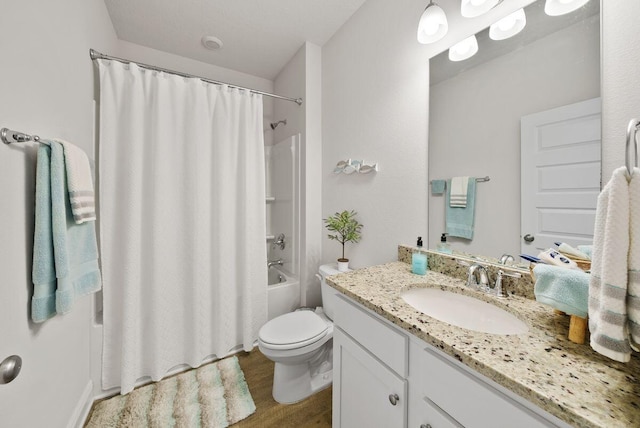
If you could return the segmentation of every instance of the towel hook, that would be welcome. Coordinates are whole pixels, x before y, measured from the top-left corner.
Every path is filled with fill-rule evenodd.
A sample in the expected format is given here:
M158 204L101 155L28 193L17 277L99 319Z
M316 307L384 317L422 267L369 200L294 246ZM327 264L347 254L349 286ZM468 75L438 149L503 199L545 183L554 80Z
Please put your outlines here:
M633 174L633 167L638 167L638 160L637 133L640 126L640 120L634 118L630 120L627 129L626 139L625 158L626 167L630 176L634 175ZM632 166L630 163L629 151L632 138L633 138L634 156L634 165Z

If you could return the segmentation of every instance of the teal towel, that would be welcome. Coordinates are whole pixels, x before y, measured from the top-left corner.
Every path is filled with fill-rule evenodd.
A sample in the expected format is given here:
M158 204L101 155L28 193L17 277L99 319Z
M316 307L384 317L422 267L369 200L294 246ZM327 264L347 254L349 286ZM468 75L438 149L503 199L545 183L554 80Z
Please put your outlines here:
M451 179L446 180L446 198L445 202L446 228L446 233L450 236L460 237L471 240L473 238L475 215L476 181L474 177L469 177L467 193L467 203L466 207L450 207L450 199Z
M50 148L44 145L40 145L37 156L35 206L35 218L32 279L34 286L31 308L31 315L34 322L42 322L55 315L55 300L56 282L51 217L51 187L50 164Z
M541 264L537 264L533 271L536 278L536 283L534 289L536 300L568 314L586 318L588 314L588 296L590 275L580 270L569 269L562 267Z
M445 189L445 185L446 181L444 180L438 179L440 180L432 180L431 183L431 191L432 195L439 195L444 193Z
M32 300L32 318L34 322L42 322L56 314L66 313L71 310L76 296L88 294L99 290L101 285L95 229L95 221L78 224L74 221L68 194L63 149L61 144L48 140L49 147L41 146L38 151L36 186L36 222L34 234L34 249L33 272L34 292Z

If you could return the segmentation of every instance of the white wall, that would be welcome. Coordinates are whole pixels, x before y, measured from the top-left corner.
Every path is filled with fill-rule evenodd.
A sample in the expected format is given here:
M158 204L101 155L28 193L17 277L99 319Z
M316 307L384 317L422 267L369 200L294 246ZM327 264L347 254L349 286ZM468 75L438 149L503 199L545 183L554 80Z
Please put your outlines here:
M416 42L417 22L426 2L416 0L393 2L385 0L368 0L322 48L323 101L322 106L323 125L322 175L323 181L322 218L344 210L355 210L363 226L361 242L346 245L346 254L355 268L396 260L397 255L396 243L414 243L417 236L427 235L427 174L428 88L429 77L428 58L425 47ZM380 172L363 175L335 175L333 170L337 162L349 158L379 162ZM322 228L323 242L322 261L331 263L341 256L341 245L335 241L328 241L323 223L315 226Z
M477 193L474 237L472 241L453 237L448 240L456 250L496 257L504 253L516 255L520 252L520 118L526 115L600 96L600 65L599 16L593 16L587 20L556 32L507 54L430 87L429 180L465 175L483 177L489 174L491 181L478 184ZM439 195L429 197L429 248L435 248L445 228L445 196Z
M305 43L283 69L276 78L274 86L276 93L286 96L304 99L301 106L291 102L275 101L275 120L287 119L287 125L278 127L275 131L275 141L279 141L288 136L301 134L300 149L301 154L300 179L301 190L300 199L299 237L300 259L301 302L302 306L318 306L321 302L319 283L314 277L321 262L321 231L318 225L321 221L321 155L322 139L321 120L321 90L322 86L321 75L321 48L311 43Z
M23 359L22 373L12 383L0 386L0 425L10 427L62 427L76 422L91 392L90 375L90 335L91 297L84 297L77 300L71 313L51 319L42 324L35 325L30 322L31 274L34 210L34 185L36 143L0 147L1 194L3 208L0 212L1 235L0 244L0 270L2 274L2 297L0 301L0 322L1 326L0 360L11 354L20 354ZM2 5L0 48L3 57L0 72L0 110L1 126L49 137L60 137L76 143L93 158L93 103L94 85L93 64L89 57L89 47L111 52L117 42L103 0L63 0L52 2L32 0L6 0Z
M396 2L381 0L368 0L324 46L322 52L323 108L323 196L322 217L347 209L356 209L360 221L364 224L362 241L357 244L347 244L347 255L355 268L396 259L396 243L415 244L416 237L421 235L426 242L428 236L427 161L429 76L428 59L518 8L528 5L534 0L515 0L504 2L485 15L473 19L461 18L459 0L442 0L438 2L449 18L449 33L440 41L430 45L421 45L416 41L417 24L427 2L415 0ZM379 161L380 173L365 175L335 175L331 172L337 161L349 158ZM340 245L323 237L322 261L333 261L340 256Z
M613 170L625 164L625 151L626 129L630 119L635 118L640 118L640 88L640 33L637 29L638 21L640 17L640 1L610 1L602 0L601 5L602 29L602 70L603 120L602 128L603 144L603 172L602 176L603 186L610 178Z

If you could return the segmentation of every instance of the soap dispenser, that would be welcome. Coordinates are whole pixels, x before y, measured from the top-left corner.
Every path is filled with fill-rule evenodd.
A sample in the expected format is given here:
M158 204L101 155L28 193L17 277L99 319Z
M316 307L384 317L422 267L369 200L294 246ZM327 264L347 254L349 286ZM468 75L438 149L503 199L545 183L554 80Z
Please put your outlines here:
M446 233L442 233L439 245L437 247L437 251L442 253L451 254L452 254L452 250L450 246L451 245L447 243Z
M412 273L420 275L425 275L427 270L427 258L426 254L422 254L421 251L423 243L421 237L417 237L417 249L414 250L412 254Z

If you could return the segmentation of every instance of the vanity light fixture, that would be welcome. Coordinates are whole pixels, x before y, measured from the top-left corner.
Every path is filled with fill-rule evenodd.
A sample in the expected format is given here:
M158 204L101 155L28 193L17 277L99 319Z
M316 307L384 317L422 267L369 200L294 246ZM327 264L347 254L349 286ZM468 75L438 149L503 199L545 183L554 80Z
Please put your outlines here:
M489 37L493 40L503 40L514 36L524 29L526 25L526 17L524 9L520 9L501 19L490 26Z
M467 59L475 55L478 51L478 44L475 35L473 35L452 46L449 50L449 59L452 61L462 61Z
M585 5L589 0L546 0L545 7L544 9L546 14L550 16L558 16L570 13Z
M487 12L493 8L501 2L501 0L462 0L461 7L461 15L467 18L471 18L479 16Z
M431 0L428 5L427 5L420 18L417 33L417 39L419 43L424 44L433 43L443 38L446 34L448 30L448 22L444 10Z

